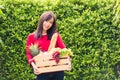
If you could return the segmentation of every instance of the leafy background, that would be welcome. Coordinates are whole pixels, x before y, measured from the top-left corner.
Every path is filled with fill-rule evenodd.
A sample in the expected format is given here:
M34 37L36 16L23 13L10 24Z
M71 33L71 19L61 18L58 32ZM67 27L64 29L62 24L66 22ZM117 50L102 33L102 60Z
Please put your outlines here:
M65 44L66 44L67 48L71 48L74 54L72 58L72 70L70 71L65 71L65 80L119 80L120 78L120 19L120 1L118 0L45 0L47 1L41 0L3 0L1 1L0 2L0 58L1 56L0 63L0 80L35 80L35 76L31 67L28 65L25 53L25 47L27 35L32 32L35 31L40 15L45 11L53 11L57 17L58 31L61 35Z

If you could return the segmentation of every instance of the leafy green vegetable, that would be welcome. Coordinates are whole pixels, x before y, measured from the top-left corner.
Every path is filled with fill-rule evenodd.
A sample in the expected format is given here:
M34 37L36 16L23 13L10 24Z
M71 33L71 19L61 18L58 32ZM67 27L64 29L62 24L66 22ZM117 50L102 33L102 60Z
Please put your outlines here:
M60 57L67 56L65 55L73 56L73 51L72 53L71 49L65 49L67 48L63 49L62 49L60 53Z

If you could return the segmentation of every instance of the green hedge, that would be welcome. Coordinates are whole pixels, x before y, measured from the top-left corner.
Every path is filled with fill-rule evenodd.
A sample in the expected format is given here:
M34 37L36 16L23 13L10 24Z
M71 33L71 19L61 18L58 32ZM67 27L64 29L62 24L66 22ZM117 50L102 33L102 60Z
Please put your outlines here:
M57 18L58 30L62 37L67 47L67 48L71 48L74 53L74 55L72 58L72 70L70 71L66 71L65 74L65 80L119 80L120 78L120 19L120 12L119 14L120 9L119 0L113 1L115 0L58 0L57 1L53 0L51 1L49 0L41 2L36 0L36 1L32 0L26 1L28 0L19 0L21 1L13 0L2 0L4 1L0 1L0 58L1 56L0 63L0 80L34 80L36 76L33 73L32 67L31 69L29 65L28 65L25 53L25 47L27 35L32 32L35 31L40 15L45 11L47 11L51 10L55 13Z

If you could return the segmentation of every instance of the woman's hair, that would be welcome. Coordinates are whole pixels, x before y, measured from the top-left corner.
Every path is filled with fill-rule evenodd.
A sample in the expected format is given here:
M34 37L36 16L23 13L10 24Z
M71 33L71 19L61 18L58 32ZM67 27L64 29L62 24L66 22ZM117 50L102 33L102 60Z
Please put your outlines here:
M54 20L54 21L51 28L47 30L48 39L50 40L53 34L56 30L56 26L57 28L56 23L56 18L53 12L51 11L47 11L49 12L44 12L40 17L36 31L35 36L37 40L39 37L42 37L43 26L43 22L45 21L49 21L52 17Z

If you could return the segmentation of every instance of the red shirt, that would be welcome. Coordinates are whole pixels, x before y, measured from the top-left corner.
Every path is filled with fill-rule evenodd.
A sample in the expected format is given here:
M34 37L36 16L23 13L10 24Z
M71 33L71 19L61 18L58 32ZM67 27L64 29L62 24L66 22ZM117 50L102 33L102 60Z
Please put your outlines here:
M33 62L33 59L31 58L33 58L30 52L29 47L32 43L33 44L38 43L38 47L40 47L40 49L44 51L48 51L49 46L50 44L50 40L48 40L48 35L44 35L40 38L36 39L35 37L35 33L32 33L28 35L26 45L26 55L29 63ZM62 39L58 33L57 41L56 42L56 46L54 47L58 47L62 49L66 47L62 40Z

